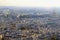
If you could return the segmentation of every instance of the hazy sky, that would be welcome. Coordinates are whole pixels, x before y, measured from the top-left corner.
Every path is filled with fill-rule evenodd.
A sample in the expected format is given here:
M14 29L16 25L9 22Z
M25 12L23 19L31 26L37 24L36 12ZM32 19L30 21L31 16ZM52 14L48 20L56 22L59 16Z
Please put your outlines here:
M60 0L0 0L0 6L12 6L25 7L60 7Z

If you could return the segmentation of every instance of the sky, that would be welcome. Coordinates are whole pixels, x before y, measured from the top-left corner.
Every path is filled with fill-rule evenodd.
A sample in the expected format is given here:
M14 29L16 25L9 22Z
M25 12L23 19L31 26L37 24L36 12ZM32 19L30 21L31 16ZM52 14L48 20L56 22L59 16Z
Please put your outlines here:
M60 7L60 0L0 0L0 6L11 6L24 7Z

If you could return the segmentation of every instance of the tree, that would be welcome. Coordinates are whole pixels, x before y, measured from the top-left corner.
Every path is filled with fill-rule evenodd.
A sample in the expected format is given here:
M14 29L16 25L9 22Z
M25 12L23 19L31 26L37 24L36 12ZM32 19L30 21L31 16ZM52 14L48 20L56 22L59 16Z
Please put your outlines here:
M51 38L51 40L56 40L56 35L54 33Z

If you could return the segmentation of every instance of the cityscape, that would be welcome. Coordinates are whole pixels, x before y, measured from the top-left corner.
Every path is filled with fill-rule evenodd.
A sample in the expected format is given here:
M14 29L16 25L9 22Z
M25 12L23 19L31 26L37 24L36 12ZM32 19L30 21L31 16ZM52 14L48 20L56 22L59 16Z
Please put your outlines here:
M27 7L13 7L7 6L9 7L4 6L6 7L0 7L0 40L60 40L60 8L49 8L51 9L43 8L35 8L31 7L33 8Z

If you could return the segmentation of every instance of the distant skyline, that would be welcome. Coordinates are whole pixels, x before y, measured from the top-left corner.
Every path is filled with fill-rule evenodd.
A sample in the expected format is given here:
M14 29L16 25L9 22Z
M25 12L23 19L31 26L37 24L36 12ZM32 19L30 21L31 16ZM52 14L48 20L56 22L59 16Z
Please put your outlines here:
M24 7L49 7L47 8L52 7L60 7L60 0L0 0L0 6L11 6Z

